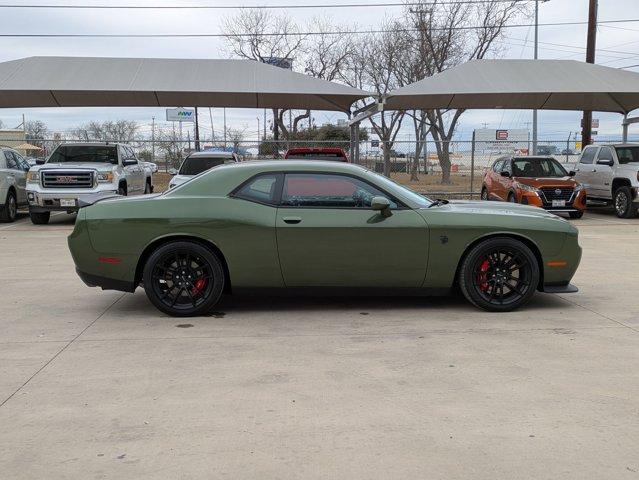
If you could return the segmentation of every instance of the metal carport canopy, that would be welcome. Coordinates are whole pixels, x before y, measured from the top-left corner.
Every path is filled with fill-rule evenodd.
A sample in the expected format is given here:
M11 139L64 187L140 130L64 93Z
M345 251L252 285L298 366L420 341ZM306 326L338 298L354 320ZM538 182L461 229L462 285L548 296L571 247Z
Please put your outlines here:
M371 96L368 92L250 60L71 57L31 57L0 63L0 107L8 108L25 107L135 107L180 106L307 109L340 111L347 112L355 101Z
M526 109L607 111L625 114L639 107L639 73L569 60L507 60L477 60L466 63L389 93L385 99L384 109L393 110L426 109Z

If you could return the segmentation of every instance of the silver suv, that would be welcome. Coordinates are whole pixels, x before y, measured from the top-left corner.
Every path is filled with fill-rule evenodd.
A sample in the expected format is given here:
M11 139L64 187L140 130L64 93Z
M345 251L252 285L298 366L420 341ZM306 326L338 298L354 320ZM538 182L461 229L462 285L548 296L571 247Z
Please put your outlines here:
M62 144L58 146L44 164L32 167L27 177L27 196L31 220L35 224L46 224L49 220L51 211L64 211L70 213L78 210L82 199L94 198L96 194L113 195L111 194L130 195L152 193L152 172L138 161L132 149L124 144L108 143Z
M30 167L26 160L16 151L8 147L4 147L0 146L0 222L13 222L16 217L18 207L27 205L27 199L25 190L27 173Z
M575 179L581 183L586 190L588 199L612 204L618 217L623 218L635 217L639 208L639 144L610 144L608 145L590 145L584 149L578 162L575 167Z

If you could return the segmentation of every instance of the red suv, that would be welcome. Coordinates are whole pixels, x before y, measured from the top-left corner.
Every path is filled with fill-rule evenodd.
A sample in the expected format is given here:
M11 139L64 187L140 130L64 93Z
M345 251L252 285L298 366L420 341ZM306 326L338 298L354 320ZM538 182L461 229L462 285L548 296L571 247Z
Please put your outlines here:
M348 158L346 153L342 148L332 147L319 147L315 148L311 147L301 147L299 148L290 148L286 153L284 158L287 159L323 160L343 162L348 162Z

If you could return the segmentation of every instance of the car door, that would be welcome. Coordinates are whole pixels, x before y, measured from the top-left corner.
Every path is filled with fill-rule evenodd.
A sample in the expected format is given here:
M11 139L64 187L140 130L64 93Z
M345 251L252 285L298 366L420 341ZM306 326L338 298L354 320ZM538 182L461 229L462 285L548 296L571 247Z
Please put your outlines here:
M16 190L16 199L18 204L24 204L27 202L26 195L26 172L18 154L9 150L4 151L7 169L8 180L12 180Z
M513 183L512 174L513 173L512 166L512 160L508 157L503 163L499 178L499 190L498 195L502 201L507 201L510 192L512 188ZM504 176L504 172L508 174L508 176Z
M312 172L299 173L287 173L284 179L280 205L277 210L276 229L279 258L285 285L289 287L421 287L425 276L428 254L428 230L424 219L415 211L403 205L379 188L360 178L345 174ZM383 196L391 201L390 217L371 209L371 199L376 196Z
M576 180L583 185L589 195L594 195L593 186L591 185L594 180L594 163L599 147L595 146L588 146L583 151L579 161L575 167L575 180Z
M27 203L26 190L26 186L27 174L30 168L30 166L26 160L18 152L13 152L18 168L16 175L16 184L18 191L18 203Z
M486 178L485 181L489 199L500 199L499 195L500 183L501 181L500 174L504 159L499 157L493 164L486 174Z
M615 161L612 149L606 145L599 148L599 150L592 171L592 179L590 183L592 195L599 197L605 197L611 195L613 177Z
M143 193L145 185L145 177L144 168L140 165L131 148L127 146L121 146L123 166L127 176L127 183L128 193L138 194Z

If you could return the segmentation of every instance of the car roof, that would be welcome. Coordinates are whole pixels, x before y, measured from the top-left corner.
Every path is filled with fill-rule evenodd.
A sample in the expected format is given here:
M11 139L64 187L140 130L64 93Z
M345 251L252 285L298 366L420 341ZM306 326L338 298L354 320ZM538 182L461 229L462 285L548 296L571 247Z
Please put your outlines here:
M234 158L234 152L214 151L200 151L198 152L193 152L189 154L187 158Z
M249 169L258 172L298 171L312 171L359 174L366 170L364 167L353 164L340 162L319 160L311 162L307 160L252 160L233 164L226 164L215 168L218 169Z
M62 143L58 146L109 146L126 145L120 142L65 142L67 143Z

